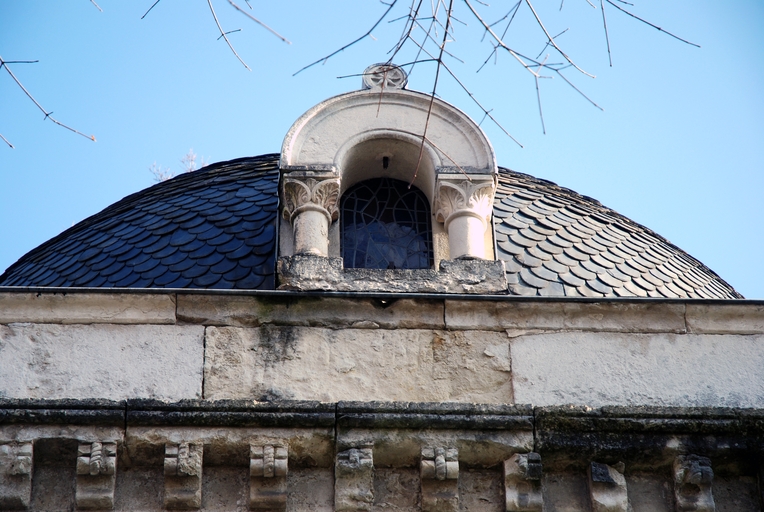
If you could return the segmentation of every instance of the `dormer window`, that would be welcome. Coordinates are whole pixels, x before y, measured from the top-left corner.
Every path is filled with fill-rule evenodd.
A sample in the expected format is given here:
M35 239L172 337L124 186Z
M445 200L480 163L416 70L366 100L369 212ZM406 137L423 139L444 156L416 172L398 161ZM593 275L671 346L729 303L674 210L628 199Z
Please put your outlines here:
M345 268L390 269L427 269L433 266L432 233L429 199L418 189L400 180L388 178L376 178L357 183L342 196L340 207L341 250Z

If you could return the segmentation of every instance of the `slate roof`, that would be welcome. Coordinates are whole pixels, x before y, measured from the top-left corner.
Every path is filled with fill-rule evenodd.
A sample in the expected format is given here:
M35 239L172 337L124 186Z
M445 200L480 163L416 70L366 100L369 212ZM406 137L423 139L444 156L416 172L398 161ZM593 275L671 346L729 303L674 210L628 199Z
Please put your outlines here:
M276 223L278 207L278 154L218 163L194 172L184 174L127 197L71 228L26 254L0 277L0 286L170 288L255 289L273 289L275 281Z
M510 293L518 295L606 297L619 296L686 298L744 298L739 293L703 264L655 233L591 199L547 181L500 168L499 184L494 205L494 217L498 257L505 261Z
M273 154L219 163L182 175L132 195L81 222L25 255L0 276L0 286L254 289L274 289L277 240L279 155ZM708 268L655 233L588 198L550 182L501 168L494 210L498 257L506 262L510 294L520 295L609 297L616 296L696 298L739 298L743 297Z

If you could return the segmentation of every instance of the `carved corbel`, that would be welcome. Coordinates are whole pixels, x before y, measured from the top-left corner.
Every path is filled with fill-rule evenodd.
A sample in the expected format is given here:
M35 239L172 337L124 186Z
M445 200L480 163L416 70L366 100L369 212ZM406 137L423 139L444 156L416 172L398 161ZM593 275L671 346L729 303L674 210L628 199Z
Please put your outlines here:
M328 256L328 233L329 225L338 218L339 211L338 206L340 180L333 175L316 177L308 177L293 173L282 176L282 194L284 202L283 217L292 224L294 235L294 254L313 254L321 256Z
M201 496L203 449L203 444L186 443L174 444L168 442L165 446L164 473L164 507L168 509L197 509L201 507Z
M450 254L451 259L464 258L485 258L485 233L490 223L496 186L496 178L491 175L472 175L470 180L439 176L436 189L436 198L435 202L436 220L443 223L448 233Z
M77 508L89 510L98 509L112 509L114 505L114 490L115 486L117 457L116 456L116 443L92 442L94 443L79 443L76 470L76 484L75 499Z
M713 472L710 459L695 455L681 455L676 457L673 467L674 473L674 493L677 512L691 511L702 512L715 512L715 505L712 493Z
M627 512L631 511L628 499L626 481L623 474L624 468L624 464L620 463L612 467L608 465L595 462L591 462L589 469L589 490L592 507L593 512Z
M455 512L459 510L458 480L459 474L458 452L457 448L431 447L426 447L421 450L420 472L421 480L422 512Z
M370 511L374 500L373 485L373 458L371 444L362 447L349 449L337 454L335 469L335 511Z
M19 443L12 443L0 444L0 509L27 509L30 503L31 493L31 485L33 469L33 446L31 442Z
M504 462L504 476L506 511L511 512L542 512L543 500L541 489L542 462L539 453L532 452L524 454L515 454Z
M288 450L286 445L250 445L250 489L249 506L251 510L259 510L282 511L286 510L287 492Z

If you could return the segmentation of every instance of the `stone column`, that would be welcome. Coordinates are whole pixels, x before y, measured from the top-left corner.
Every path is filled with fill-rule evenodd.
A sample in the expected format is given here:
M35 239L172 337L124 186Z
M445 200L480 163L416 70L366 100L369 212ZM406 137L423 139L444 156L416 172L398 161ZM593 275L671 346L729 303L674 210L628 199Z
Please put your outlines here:
M450 259L467 258L474 258L485 259L485 234L490 222L496 186L496 178L491 175L470 175L470 179L466 179L464 175L454 176L439 175L436 187L436 198L435 202L436 220L443 223L448 234L449 242Z
M291 222L294 234L294 254L310 254L328 257L328 233L330 224L338 218L339 180L334 174L313 174L309 177L303 173L293 172L282 176L282 194L284 203L283 214L284 218Z

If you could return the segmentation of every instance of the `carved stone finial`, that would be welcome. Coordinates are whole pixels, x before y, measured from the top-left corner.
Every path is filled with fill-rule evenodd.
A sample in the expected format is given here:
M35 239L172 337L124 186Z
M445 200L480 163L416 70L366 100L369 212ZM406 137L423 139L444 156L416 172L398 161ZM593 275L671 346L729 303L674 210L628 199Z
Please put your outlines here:
M32 450L33 446L31 442L19 443L10 443L0 444L0 509L27 509L30 505L33 464Z
M286 511L287 493L288 451L286 444L277 444L275 445L250 445L250 491L249 506L251 510Z
M715 512L715 505L712 493L713 472L709 458L693 455L681 455L675 458L673 467L674 473L674 493L677 512L691 511L702 512Z
M608 465L595 462L591 462L589 469L589 489L593 512L627 512L631 511L628 499L626 481L623 472L624 468L622 462L614 467Z
M335 466L335 511L370 511L374 500L373 483L373 456L371 444L362 447L349 449L337 454Z
M459 472L458 449L441 447L426 447L421 449L420 474L421 478L422 512L456 512L459 508L458 481Z
M203 445L199 444L185 443L176 444L168 443L165 447L164 472L165 481L164 507L170 509L197 509L201 507L201 494Z
M506 511L511 512L541 512L543 504L540 481L542 473L541 457L537 452L522 454L516 453L504 462L504 474Z
M114 490L116 478L116 443L108 443L95 442L91 443L83 443L79 445L76 471L77 472L75 498L77 509L111 509L114 505Z
M408 79L406 72L400 67L393 64L375 64L366 68L363 73L363 89L405 89Z

